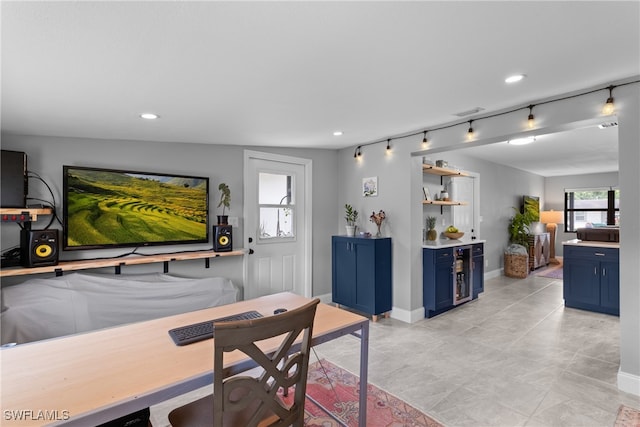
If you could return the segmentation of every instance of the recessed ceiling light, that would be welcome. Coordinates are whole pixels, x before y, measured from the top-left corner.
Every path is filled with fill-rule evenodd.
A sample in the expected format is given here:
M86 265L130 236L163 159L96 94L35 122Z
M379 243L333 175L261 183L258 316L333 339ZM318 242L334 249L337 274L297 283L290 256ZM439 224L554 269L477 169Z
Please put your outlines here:
M152 113L144 113L140 114L140 116L141 118L149 120L153 120L158 118L160 117L156 114Z
M506 83L513 83L521 81L522 79L526 77L526 75L524 74L516 74L508 77L505 80Z
M333 134L335 136L342 136L343 134L343 132L341 131L334 131Z
M509 143L507 144L516 145L524 145L529 144L533 142L535 142L536 138L535 136L528 136L530 137L518 138L507 141Z

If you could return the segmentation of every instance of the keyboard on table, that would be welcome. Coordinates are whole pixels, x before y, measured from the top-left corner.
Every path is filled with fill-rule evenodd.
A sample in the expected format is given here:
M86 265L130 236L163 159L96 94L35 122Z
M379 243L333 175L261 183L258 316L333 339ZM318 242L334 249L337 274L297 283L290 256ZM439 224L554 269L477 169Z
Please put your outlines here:
M251 311L243 312L232 315L229 316L176 328L168 331L169 334L177 346L181 346L208 339L213 338L216 322L224 322L231 321L255 319L263 317L259 312L253 310Z

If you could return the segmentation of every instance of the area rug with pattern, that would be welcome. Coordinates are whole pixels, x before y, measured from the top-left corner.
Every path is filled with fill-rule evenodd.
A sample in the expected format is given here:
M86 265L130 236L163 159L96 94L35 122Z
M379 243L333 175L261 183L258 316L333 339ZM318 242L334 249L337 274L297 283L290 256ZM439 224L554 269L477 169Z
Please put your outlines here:
M331 413L345 425L350 427L358 425L359 399L359 377L325 360L320 360L309 365L309 370L307 386L307 395ZM367 427L398 426L435 427L442 427L443 425L400 399L378 388L371 384L367 385ZM335 427L341 425L308 398L305 405L305 427Z
M618 411L618 413L614 427L640 427L640 410L635 409L624 405L621 405Z
M534 275L541 277L553 278L556 279L563 279L563 264L549 264L549 265L538 270L534 272Z

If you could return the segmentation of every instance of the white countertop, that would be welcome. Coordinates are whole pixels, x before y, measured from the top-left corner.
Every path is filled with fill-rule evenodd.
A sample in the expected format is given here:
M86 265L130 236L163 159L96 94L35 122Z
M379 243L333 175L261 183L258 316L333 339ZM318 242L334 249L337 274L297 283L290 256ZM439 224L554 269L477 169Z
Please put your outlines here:
M574 239L562 242L564 246L565 245L580 246L591 247L614 248L619 248L619 242L613 242L591 241L585 241L577 239Z
M465 239L456 240L450 239L440 239L433 241L429 241L423 242L422 247L428 249L437 249L453 247L462 246L480 243L485 243L487 240L480 239L472 240L469 238Z

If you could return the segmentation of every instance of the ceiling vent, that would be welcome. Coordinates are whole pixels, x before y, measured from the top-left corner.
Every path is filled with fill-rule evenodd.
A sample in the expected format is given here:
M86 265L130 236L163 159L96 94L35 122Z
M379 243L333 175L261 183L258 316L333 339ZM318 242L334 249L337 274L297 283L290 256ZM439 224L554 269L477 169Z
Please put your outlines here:
M606 122L598 125L598 126L600 129L604 129L618 126L618 123L616 122Z
M475 114L484 110L484 108L480 107L476 107L474 108L469 110L453 114L459 117L463 117Z

